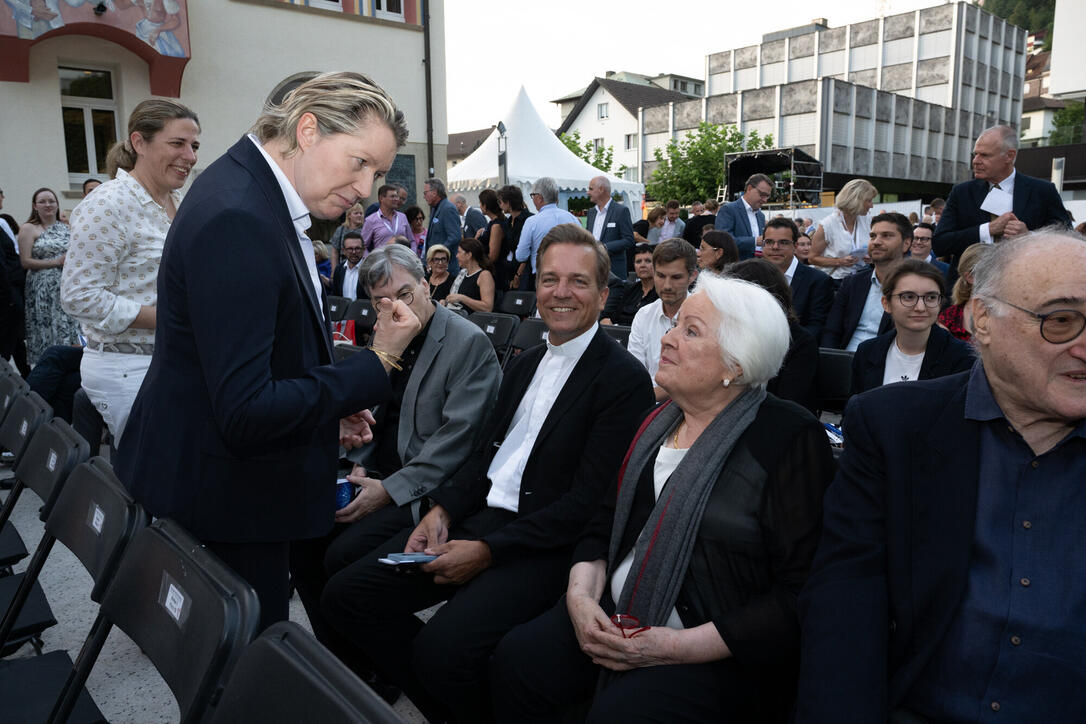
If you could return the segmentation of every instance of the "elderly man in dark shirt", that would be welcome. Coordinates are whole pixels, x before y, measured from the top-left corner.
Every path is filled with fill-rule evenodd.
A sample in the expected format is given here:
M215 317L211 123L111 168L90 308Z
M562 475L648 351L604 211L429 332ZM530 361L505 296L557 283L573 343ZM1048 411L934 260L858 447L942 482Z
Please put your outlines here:
M1086 242L1071 234L1049 229L1002 242L974 269L975 285L971 304L973 335L980 359L972 371L931 381L886 386L853 398L845 414L846 443L839 474L826 495L823 539L800 604L804 641L797 722L873 722L1086 721L1086 670L1081 661L1086 645L1086 548L1086 321Z

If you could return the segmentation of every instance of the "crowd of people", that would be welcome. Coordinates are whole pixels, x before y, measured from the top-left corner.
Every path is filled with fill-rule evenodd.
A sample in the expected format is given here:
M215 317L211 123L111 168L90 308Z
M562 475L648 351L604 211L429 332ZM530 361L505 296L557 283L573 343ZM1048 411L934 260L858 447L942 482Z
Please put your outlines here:
M26 324L25 362L33 366L51 346L81 349L82 386L114 436L116 474L152 515L176 520L255 588L263 628L286 617L293 582L318 640L389 701L404 693L430 722L687 721L842 722L1082 721L1084 717L1082 549L1076 545L1086 514L1086 239L1074 232L1054 186L1014 172L1017 141L1012 128L988 128L976 141L973 179L957 185L928 221L872 210L879 191L864 178L848 182L821 223L765 215L773 179L756 173L730 203L661 204L636 224L603 175L589 180L586 224L559 207L556 180L538 178L526 201L516 185L481 192L477 209L435 177L422 184L428 215L397 184L379 184L408 135L403 115L382 89L360 73L325 73L301 84L195 180L182 201L179 193L196 163L201 127L195 112L173 101L145 100L132 112L126 137L109 154L111 180L90 191L63 225L53 191L35 191L29 221L10 233L26 282L8 273L4 353L17 356L11 324ZM547 338L501 364L487 336L462 313L490 310L511 290L533 290ZM834 450L818 416L819 346L855 354L842 448ZM378 318L367 347L334 363L327 295L372 299ZM312 220L342 218L326 243L306 235ZM338 470L350 488L348 503L336 503ZM625 348L603 327L629 325ZM415 614L442 602L426 623ZM406 565L388 555L420 554Z

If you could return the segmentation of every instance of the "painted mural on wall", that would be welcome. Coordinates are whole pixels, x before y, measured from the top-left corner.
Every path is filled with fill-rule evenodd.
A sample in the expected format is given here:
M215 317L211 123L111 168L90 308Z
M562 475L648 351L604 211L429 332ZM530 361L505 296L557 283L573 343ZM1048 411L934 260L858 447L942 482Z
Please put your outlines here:
M169 57L188 58L190 53L185 0L82 0L2 0L11 14L0 12L0 35L13 35L22 39L33 39L69 24L87 22L110 25L131 33L163 55Z

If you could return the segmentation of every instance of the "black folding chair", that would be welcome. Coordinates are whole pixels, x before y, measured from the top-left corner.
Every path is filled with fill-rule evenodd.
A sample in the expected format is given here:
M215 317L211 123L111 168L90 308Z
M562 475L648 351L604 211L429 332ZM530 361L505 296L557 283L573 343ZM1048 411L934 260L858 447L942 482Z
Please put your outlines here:
M270 627L247 647L230 676L219 702L212 711L207 724L232 724L249 721L271 724L279 722L320 722L324 724L357 724L363 722L378 724L401 724L405 721L384 701L310 634L295 623L281 622Z
M99 612L49 721L66 722L114 624L140 648L172 691L178 703L181 724L195 724L203 719L212 703L220 696L225 680L242 650L254 638L259 620L259 602L252 588L173 521L161 519L136 533L103 597Z
M509 345L508 351L502 363L503 369L507 366L510 360L523 351L546 341L549 331L542 319L531 317L522 321L518 327Z
M621 344L623 348L627 348L632 327L619 325L600 325L604 332L613 338Z
M24 395L30 391L28 384L16 374L5 371L0 377L0 424L5 419L11 404L18 397ZM0 463L9 464L14 463L14 456L8 450L0 450ZM11 479L5 479L0 482L0 488L11 488ZM10 370L10 365L4 364L3 368Z
M338 296L328 296L327 298L329 317L332 322L338 322L345 319L351 302L349 298Z
M0 451L4 452L3 461L12 465L16 465L25 446L41 424L53 416L52 409L40 396L28 389L15 395L6 404L6 414L0 426ZM14 484L14 478L6 478L0 487L11 488Z
M39 427L20 458L13 477L14 485L0 512L0 569L7 568L3 575L10 575L12 565L26 557L27 553L24 543L9 519L26 486L36 493L43 503L40 514L41 520L45 520L63 483L74 468L89 457L89 445L68 423L59 418L53 418Z
M365 333L370 334L375 326L377 314L372 302L368 299L358 299L350 303L344 319L354 320L355 324L356 334Z
M498 311L502 313L516 315L522 319L534 315L536 308L536 296L534 292L528 291L506 291L500 304Z
M499 360L503 359L520 321L518 317L514 315L490 312L474 312L469 315L468 319L482 329L492 343Z
M818 396L819 411L839 414L843 412L850 394L852 369L853 352L824 347L819 349L819 361L816 379L816 392Z
M30 599L41 593L37 578L55 542L59 541L73 553L91 575L93 584L90 596L93 601L100 601L107 586L118 570L126 549L139 530L145 529L149 516L131 497L114 475L108 463L101 458L93 458L75 469L60 490L46 520L45 533L25 573L15 577L20 579L15 595L0 624L0 642L18 632L19 623ZM73 676L73 664L66 651L60 649L34 658L0 661L0 707L8 721L43 722L47 720L65 684ZM101 721L102 717L90 696L86 693L72 700L76 722ZM89 653L85 644L80 660Z

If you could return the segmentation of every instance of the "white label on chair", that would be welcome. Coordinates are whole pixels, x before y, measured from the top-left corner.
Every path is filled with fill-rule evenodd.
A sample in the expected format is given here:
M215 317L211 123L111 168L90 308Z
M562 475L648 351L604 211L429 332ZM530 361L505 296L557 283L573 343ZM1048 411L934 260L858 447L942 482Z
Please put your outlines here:
M541 339L545 341L547 340L548 336L548 331L543 331L541 334Z
M180 623L181 614L184 606L185 600L184 594L174 585L170 583L163 604L167 611L176 621Z
M486 330L486 334L491 334L495 333L495 326L493 325L487 325Z
M520 298L516 298L514 301L515 305L519 306L523 305L524 300Z
M91 526L95 531L99 536L102 532L105 516L104 511L96 504L92 503Z
M10 395L5 395L4 405L4 409L6 409L10 405L11 397Z
M58 460L58 456L55 450L50 449L49 454L47 461L47 469L51 472L55 471Z
M28 419L23 419L19 429L20 436L25 437L27 433L28 427Z
M370 310L368 309L362 309L361 311L361 315L364 316L368 316Z

